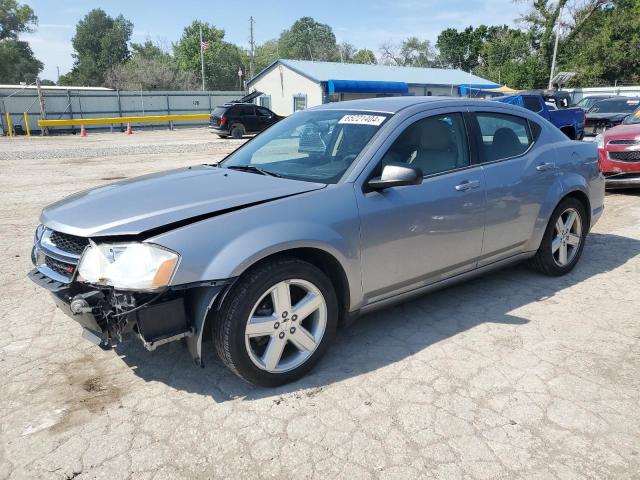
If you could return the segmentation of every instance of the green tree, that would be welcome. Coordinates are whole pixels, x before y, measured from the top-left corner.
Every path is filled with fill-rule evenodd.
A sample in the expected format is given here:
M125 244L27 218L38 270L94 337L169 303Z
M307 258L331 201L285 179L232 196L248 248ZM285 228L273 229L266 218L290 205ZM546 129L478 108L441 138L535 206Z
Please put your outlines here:
M43 63L36 59L28 43L23 41L9 39L0 41L0 83L15 84L22 82L33 83L43 68Z
M105 85L113 88L127 90L193 90L199 87L198 79L192 72L180 70L174 57L164 50L157 44L149 40L142 44L135 43L131 45L132 53L130 59L123 63L113 66L107 73L105 77Z
M244 75L247 74L248 57L245 51L233 44L224 41L224 31L206 23L195 21L184 29L182 37L173 47L175 57L180 70L190 72L197 78L201 79L200 38L200 28L202 28L203 40L209 43L204 51L205 87L212 90L236 89L243 87L239 84L238 70L242 69ZM247 79L243 77L243 81Z
M17 39L20 33L33 31L37 22L37 18L30 6L18 4L15 0L0 0L0 83L15 83L24 82L33 83L43 67L43 63L36 59L28 43Z
M0 41L8 39L17 40L19 33L32 32L34 27L37 23L37 18L31 7L27 5L22 5L13 0L0 0Z
M256 74L273 62L279 58L279 47L277 39L271 39L256 47L254 54L254 73Z
M294 22L290 29L283 31L279 38L279 50L281 58L294 59L324 61L338 61L340 57L336 39L332 29L329 25L320 23L310 17L303 17Z
M465 71L471 71L479 65L480 61L480 55L484 44L493 32L491 31L497 27L489 27L481 25L476 28L470 26L463 30L459 31L453 28L449 28L442 31L437 38L436 45L438 52L438 63L449 68L458 68Z
M115 66L127 60L130 55L128 45L133 29L133 24L120 15L114 19L101 9L92 9L83 19L78 22L72 44L75 51L73 55L75 59L72 71L60 78L61 85L103 85L106 73Z
M616 0L605 4L597 4L595 10L592 4L588 4L576 12L576 27L564 35L558 50L558 60L559 70L577 72L575 83L579 85L611 85L615 83L640 83L640 0Z
M377 59L373 51L366 49L360 49L355 53L351 59L351 63L362 64L378 64Z
M431 67L436 65L436 54L431 42L427 40L422 41L414 36L406 39L398 45L388 42L381 45L380 49L383 63L391 65L418 67Z

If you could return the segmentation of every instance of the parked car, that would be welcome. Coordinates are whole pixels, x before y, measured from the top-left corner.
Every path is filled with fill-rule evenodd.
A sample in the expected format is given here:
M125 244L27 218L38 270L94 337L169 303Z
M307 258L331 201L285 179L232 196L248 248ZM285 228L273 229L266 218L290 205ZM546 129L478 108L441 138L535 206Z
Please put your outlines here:
M596 137L596 141L599 151L599 167L605 176L607 188L640 188L640 107L635 110L633 114L626 117L622 124L607 130Z
M597 168L597 150L595 144L572 141L539 115L515 106L488 101L429 97L392 97L331 103L293 114L241 146L218 165L199 165L118 182L74 195L44 208L36 231L31 279L51 292L58 306L83 327L84 337L106 348L134 333L149 351L164 343L184 338L196 363L202 366L203 330L211 329L216 350L225 365L242 378L257 385L273 386L299 379L319 361L333 340L337 325L349 323L358 315L525 259L545 275L562 275L572 270L580 257L587 234L603 212L604 180Z
M224 104L215 108L211 114L209 128L212 132L223 138L232 137L238 139L242 138L246 134L252 134L259 133L283 118L264 106L257 106L250 102L261 94L261 92L254 92L237 101Z
M551 98L537 93L522 93L518 94L498 97L493 100L508 104L517 105L536 113L550 122L557 127L569 138L573 140L579 140L583 138L584 134L585 115L583 110L579 108L558 108L554 110L549 108L545 102L545 98Z
M618 98L613 95L594 95L590 96L584 97L573 106L581 108L586 111L587 111L596 103L602 100L613 98Z
M587 135L596 135L614 126L622 123L626 117L630 115L640 104L640 97L615 97L617 98L606 99L595 103L586 113L586 120L585 131Z

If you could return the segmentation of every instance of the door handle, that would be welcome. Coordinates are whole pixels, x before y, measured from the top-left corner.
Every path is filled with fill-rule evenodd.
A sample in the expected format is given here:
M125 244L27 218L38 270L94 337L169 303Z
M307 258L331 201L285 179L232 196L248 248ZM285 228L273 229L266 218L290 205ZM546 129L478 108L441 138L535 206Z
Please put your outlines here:
M462 191L462 192L477 188L479 187L480 183L478 180L476 180L466 181L466 180L461 183L460 184L455 186L455 190L458 191Z
M550 163L544 162L536 166L536 170L541 171L546 171L551 170L556 168L555 163Z

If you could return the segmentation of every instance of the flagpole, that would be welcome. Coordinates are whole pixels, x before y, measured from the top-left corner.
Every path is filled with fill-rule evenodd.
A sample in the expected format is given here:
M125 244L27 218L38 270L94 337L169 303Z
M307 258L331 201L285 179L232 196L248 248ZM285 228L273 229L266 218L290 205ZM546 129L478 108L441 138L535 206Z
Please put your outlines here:
M200 37L200 50L201 64L202 84L202 91L205 91L205 85L204 66L204 62L203 45L202 28L200 25L200 31L199 29Z

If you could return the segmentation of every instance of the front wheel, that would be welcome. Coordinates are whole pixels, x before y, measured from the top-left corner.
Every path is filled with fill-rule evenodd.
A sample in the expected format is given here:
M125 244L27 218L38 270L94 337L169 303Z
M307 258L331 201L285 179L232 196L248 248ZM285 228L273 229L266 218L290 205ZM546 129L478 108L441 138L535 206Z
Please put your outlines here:
M558 276L566 274L574 268L580 258L588 231L588 222L585 209L582 203L574 198L566 198L557 206L552 215L539 248L532 260L532 266L541 272L551 276Z
M306 262L294 258L270 261L249 271L239 279L227 296L213 325L213 335L217 353L225 365L244 380L260 386L273 387L297 380L309 371L323 356L335 334L338 312L336 296L331 282L321 270Z

